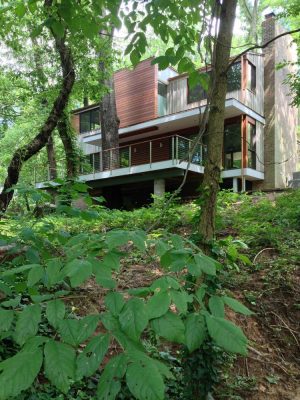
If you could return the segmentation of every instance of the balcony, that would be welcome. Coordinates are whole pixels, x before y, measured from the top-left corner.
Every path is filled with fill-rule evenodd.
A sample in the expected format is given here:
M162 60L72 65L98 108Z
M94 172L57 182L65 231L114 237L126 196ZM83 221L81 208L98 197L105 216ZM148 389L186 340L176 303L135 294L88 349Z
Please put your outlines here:
M91 154L86 157L86 163L82 167L80 179L87 181L103 180L116 177L129 176L154 172L171 170L181 172L187 168L192 172L203 174L204 171L203 162L205 154L205 147L200 145L196 146L192 159L189 161L189 155L191 151L193 144L192 140L186 138L178 135L174 135L146 141L141 141L127 145Z

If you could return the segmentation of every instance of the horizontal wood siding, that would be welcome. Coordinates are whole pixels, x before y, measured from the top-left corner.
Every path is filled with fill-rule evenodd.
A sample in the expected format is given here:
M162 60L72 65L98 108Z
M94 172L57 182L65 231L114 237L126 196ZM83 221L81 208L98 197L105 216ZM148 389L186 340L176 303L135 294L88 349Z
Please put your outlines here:
M151 65L151 60L146 60L138 64L134 70L123 69L115 73L114 78L116 94L117 113L120 120L120 128L147 121L158 117L157 107L157 65Z

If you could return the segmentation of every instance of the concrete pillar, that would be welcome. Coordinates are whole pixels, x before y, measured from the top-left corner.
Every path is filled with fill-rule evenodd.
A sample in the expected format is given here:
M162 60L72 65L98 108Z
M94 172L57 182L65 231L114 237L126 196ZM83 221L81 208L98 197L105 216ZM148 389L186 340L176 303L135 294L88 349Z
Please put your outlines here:
M238 192L238 178L233 178L233 192L236 193Z
M163 179L155 179L154 182L154 195L157 196L161 197L164 196L165 192L165 180Z

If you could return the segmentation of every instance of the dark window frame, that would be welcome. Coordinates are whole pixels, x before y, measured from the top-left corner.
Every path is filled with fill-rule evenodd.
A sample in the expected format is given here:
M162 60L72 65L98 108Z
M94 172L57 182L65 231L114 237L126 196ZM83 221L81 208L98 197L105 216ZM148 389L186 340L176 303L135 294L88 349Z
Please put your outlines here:
M100 113L99 108L95 108L88 110L84 111L79 114L79 132L82 133L88 132L93 130L100 129ZM92 116L94 112L98 112L99 118L99 128L95 127L93 127L94 123ZM89 124L89 129L87 129L83 128L83 123L82 118L88 114L89 115L89 119L88 123L87 121L84 122Z
M246 88L250 91L254 93L256 92L257 80L256 75L257 75L256 71L257 71L256 67L251 61L247 60L247 77Z

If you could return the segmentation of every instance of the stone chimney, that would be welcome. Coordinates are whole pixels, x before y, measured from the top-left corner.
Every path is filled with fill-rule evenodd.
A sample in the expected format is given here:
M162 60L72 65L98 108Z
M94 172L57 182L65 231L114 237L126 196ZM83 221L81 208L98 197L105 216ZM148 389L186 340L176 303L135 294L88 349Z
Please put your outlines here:
M264 146L265 176L264 189L280 189L286 187L289 181L292 177L292 173L296 170L297 150L296 142L298 118L296 108L291 106L290 88L284 82L288 74L292 72L292 66L286 66L280 69L276 69L277 64L287 61L297 61L297 52L290 35L286 35L272 42L263 50L264 54L264 77L265 101L264 112L266 121L264 135ZM263 43L266 43L285 31L283 27L277 22L275 14L273 12L266 15L262 25L263 39Z

